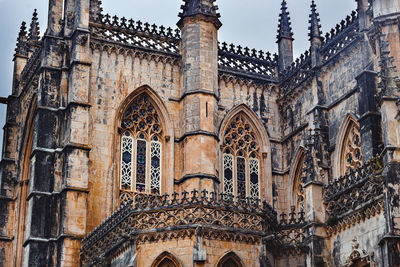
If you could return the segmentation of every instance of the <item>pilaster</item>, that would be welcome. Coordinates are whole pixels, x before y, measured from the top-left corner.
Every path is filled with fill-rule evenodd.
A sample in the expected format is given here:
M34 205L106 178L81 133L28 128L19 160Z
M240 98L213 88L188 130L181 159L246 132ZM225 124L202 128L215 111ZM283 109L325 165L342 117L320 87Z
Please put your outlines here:
M86 235L87 206L89 187L89 154L90 150L89 137L89 118L90 114L89 93L90 50L89 45L89 18L90 0L70 0L65 2L65 15L74 21L65 25L65 38L67 38L71 46L71 55L68 64L69 68L67 95L65 101L66 105L64 123L64 137L62 141L62 160L63 164L62 179L62 187L60 197L60 213L61 217L60 228L60 237L58 241L59 257L60 264L64 266L75 266L79 265L79 252L81 239ZM101 214L101 211L91 211L96 213Z

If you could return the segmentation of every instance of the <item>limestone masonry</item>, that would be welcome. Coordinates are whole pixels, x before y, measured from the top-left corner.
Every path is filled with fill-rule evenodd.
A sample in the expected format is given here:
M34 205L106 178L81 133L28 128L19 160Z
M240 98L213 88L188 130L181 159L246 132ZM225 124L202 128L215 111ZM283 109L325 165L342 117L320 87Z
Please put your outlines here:
M15 51L12 95L0 100L7 108L0 174L0 266L11 267L30 266L191 267L280 267L299 266L395 267L400 264L400 0L357 0L357 9L326 34L322 33L316 3L310 0L309 32L310 48L296 60L293 55L293 35L287 2L282 0L277 39L278 55L227 43L218 39L218 30L222 26L215 0L183 0L176 30L102 13L101 0L49 0L48 25L41 37L36 10L30 24L22 23Z

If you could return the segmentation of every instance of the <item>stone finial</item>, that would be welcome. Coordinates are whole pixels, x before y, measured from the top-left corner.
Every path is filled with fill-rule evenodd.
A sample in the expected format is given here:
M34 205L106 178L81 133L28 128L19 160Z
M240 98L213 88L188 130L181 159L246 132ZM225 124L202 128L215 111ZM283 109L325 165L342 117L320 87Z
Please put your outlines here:
M315 2L316 1L312 0L311 7L311 13L309 16L310 20L309 21L310 24L309 29L309 38L310 42L313 38L317 38L321 39L322 38L321 33L321 28L319 14L317 11Z
M100 0L91 0L90 3L90 19L93 21L97 22L101 20L102 16L103 9L102 6L102 1Z
M218 10L218 6L214 5L215 0L183 0L185 3L181 6L182 12L178 14L181 19L178 23L178 26L182 24L184 18L190 17L194 17L198 15L201 15L209 21L215 24L216 27L219 28L223 25L222 24L219 19L220 15L217 11Z
M293 34L291 26L290 18L289 13L287 9L287 4L286 0L283 0L281 6L281 13L279 16L278 34L277 37L278 41L283 38L294 40L293 38Z
M31 22L29 31L28 40L31 41L38 41L40 37L40 31L38 19L38 14L36 9L34 9L34 11Z
M21 25L19 35L18 33L17 43L15 51L15 55L27 55L26 42L27 40L26 23L24 20Z

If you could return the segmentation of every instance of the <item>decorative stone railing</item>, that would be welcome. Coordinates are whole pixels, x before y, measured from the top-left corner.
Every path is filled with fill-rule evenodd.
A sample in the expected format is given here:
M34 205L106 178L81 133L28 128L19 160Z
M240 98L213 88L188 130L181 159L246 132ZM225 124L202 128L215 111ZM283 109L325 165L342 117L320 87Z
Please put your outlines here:
M250 49L247 47L236 46L232 44L228 45L228 44L224 42L219 45L218 57L219 61L219 70L223 72L231 73L231 74L265 80L275 80L277 77L277 55L272 55L269 52L265 53L262 50L258 51L254 49Z
M357 12L353 11L350 16L347 16L345 20L342 20L340 24L337 24L335 28L331 29L330 33L327 33L325 37L325 41L322 46L321 51L321 55L322 63L325 63L332 59L334 56L338 54L354 41L358 39L359 35L358 34L359 27L358 18Z
M26 65L25 66L21 73L20 79L21 83L25 85L28 82L30 82L33 76L36 72L40 65L41 61L42 49L41 44L39 45L38 43L38 45L35 49L32 54L29 58Z
M112 17L108 14L100 17L98 21L90 23L90 31L93 39L101 40L133 47L156 52L161 52L175 55L179 55L179 51L180 33L179 29L167 28L163 26L158 27L154 24L144 23L140 21L128 20L124 17L120 19L116 16Z
M249 198L243 199L234 198L230 195L211 193L205 191L199 192L195 190L192 193L184 192L180 195L175 193L170 196L166 194L161 196L155 195L138 195L118 210L84 239L82 247L82 259L85 265L93 261L106 251L116 246L128 237L137 234L144 234L148 231L154 232L158 232L201 227L205 228L209 227L235 233L242 233L246 235L252 235L261 238L267 233L269 233L278 226L277 217L276 213L268 203Z
M384 180L380 174L383 168L382 160L378 157L377 157L355 170L351 170L345 175L331 182L324 187L324 200L330 220L329 224L334 224L334 220L337 220L350 213L363 207L367 204L372 204L382 198L384 189Z
M309 51L305 51L302 55L293 62L291 66L281 73L280 74L280 79L282 80L281 85L281 90L284 95L290 94L292 90L299 86L302 83L310 77L310 73L309 72L311 68L311 59Z

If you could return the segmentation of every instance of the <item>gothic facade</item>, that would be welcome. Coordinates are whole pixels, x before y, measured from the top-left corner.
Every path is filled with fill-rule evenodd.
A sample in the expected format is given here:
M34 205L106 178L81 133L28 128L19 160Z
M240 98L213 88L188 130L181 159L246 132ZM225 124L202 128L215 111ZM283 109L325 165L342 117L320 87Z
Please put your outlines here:
M309 32L310 48L296 60L293 55L293 36L287 2L283 0L279 20L276 55L226 43L218 39L218 30L222 26L215 0L184 0L176 30L104 14L99 0L49 0L48 26L41 38L35 10L28 32L25 22L21 27L15 52L12 95L2 101L7 107L0 175L0 266L105 266L157 267L210 266L226 267L335 266L400 266L400 0L357 0L357 9L326 34L322 34L316 3L310 0Z

